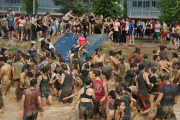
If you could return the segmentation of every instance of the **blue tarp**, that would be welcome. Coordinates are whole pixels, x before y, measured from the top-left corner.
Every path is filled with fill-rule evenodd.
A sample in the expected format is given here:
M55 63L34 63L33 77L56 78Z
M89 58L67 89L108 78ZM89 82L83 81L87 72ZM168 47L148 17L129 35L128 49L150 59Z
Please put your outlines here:
M54 45L54 46L58 52L59 55L60 53L62 57L65 61L67 58L67 54L68 56L69 50L73 47L73 43L77 43L78 37L81 35L77 35L72 33L67 33L63 35ZM88 42L92 45L90 47L87 43L85 46L87 50L90 54L93 54L94 50L99 47L102 43L108 39L108 36L103 34L86 34Z

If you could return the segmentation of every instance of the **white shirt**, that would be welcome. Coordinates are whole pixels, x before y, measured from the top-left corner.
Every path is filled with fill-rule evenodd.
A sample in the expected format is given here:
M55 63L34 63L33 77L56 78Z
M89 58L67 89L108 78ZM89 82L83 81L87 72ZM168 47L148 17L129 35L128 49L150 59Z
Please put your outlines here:
M49 44L49 49L51 49L55 47L51 44Z
M128 31L129 29L130 24L128 23L130 22L126 21L126 26L125 31Z
M160 28L159 29L157 28L156 27L161 27L161 25L159 24L155 24L155 28L155 32L160 32Z

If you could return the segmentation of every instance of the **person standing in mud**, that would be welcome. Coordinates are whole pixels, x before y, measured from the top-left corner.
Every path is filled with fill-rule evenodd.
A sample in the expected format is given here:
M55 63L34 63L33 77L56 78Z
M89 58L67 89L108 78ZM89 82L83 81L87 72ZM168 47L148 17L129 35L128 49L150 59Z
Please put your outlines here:
M151 65L151 63L148 59L148 54L144 54L143 58L144 56L144 60L141 61L140 64L144 64L145 68L145 72L148 72Z
M46 97L48 100L49 105L52 105L52 95L50 89L49 84L51 84L55 83L56 79L54 81L50 81L49 72L50 74L50 67L51 66L47 65L45 66L40 70L44 73L42 75L38 77L38 81L40 84L40 91L42 99L43 105L44 106L46 106Z
M37 104L37 100L40 106L41 112L41 119L43 116L43 107L41 99L41 96L40 91L39 93L36 89L37 84L37 80L36 79L32 79L34 80L31 80L30 84L31 86L30 88L23 91L22 100L20 106L20 116L23 117L23 120L36 120L37 118L38 113ZM24 107L24 114L23 111L23 105Z
M160 88L160 93L153 107L152 108L152 112L156 106L160 103L160 105L157 111L156 119L160 120L167 119L175 120L176 118L173 107L173 105L177 104L177 98L178 96L176 88L171 84L168 76L163 76L162 79L161 79L164 84L165 85Z
M80 90L76 99L74 103L74 105L72 109L73 110L75 110L76 104L79 99L80 99L79 110L79 119L81 120L85 120L85 119L89 120L93 120L93 107L92 100L96 100L95 92L94 91L91 87L92 87L92 80L90 78L86 78L85 81L85 87L81 88L81 90Z
M127 87L131 86L133 81L133 77L136 75L137 65L138 64L133 63L130 65L130 69L126 72L126 74L124 78L125 79L124 83L126 86Z
M2 66L0 72L0 78L2 78L2 85L1 86L2 96L9 95L10 91L11 81L10 77L11 79L11 73L12 69L11 65L7 64L7 59L5 57L1 57L0 59L0 63Z
M151 87L152 85L149 80L148 75L148 73L143 71L145 71L145 66L143 64L139 64L139 70L140 72L137 77L136 84L137 89L139 89L138 91L138 95L139 105L141 109L140 114L140 115L145 116L149 113L151 112L151 106L150 101L148 97L148 89L149 85Z
M167 23L166 25L165 20L162 21L163 25L163 29L161 31L160 44L161 45L162 45L162 41L164 37L165 44L167 47L167 40L166 40L168 32L167 31Z
M62 92L60 96L59 101L61 105L64 103L63 98L70 96L72 93L72 82L73 76L72 72L68 71L67 66L66 64L63 64L62 67L63 74L61 76L61 80L58 79L59 83L62 85ZM67 100L68 103L72 103L73 101L73 99L71 98Z
M160 68L161 66L159 62L160 60L160 56L158 55L154 55L153 59L154 57L154 62L151 63L151 67L156 67L157 71L160 72Z
M102 50L99 49L97 53L98 54L94 56L93 61L94 65L96 63L102 62L103 66L105 66L104 61L104 56L102 54Z

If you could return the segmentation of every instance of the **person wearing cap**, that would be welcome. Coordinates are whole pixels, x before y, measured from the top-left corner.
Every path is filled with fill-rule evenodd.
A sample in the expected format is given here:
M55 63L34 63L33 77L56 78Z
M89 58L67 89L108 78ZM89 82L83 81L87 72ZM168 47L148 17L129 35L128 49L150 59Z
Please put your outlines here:
M137 55L137 51L134 51L132 56L129 57L128 62L128 63L132 64L134 60L133 59L139 60L138 61L140 64L141 60Z

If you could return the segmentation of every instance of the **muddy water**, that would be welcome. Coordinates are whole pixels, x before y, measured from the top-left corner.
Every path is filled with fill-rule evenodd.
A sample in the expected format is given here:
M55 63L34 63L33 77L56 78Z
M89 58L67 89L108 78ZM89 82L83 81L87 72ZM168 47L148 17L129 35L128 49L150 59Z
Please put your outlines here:
M44 117L42 118L41 119L39 114L38 116L38 120L55 120L59 119L64 120L78 120L78 109L76 106L76 110L73 112L70 111L72 107L72 104L68 104L60 106L58 102L58 98L57 97L53 97L53 104L52 106L48 106L44 107ZM15 99L15 87L14 89L12 86L10 95L8 96L4 99L5 109L4 114L0 114L0 120L22 120L22 119L19 114L20 104ZM138 115L136 116L134 120L152 120L152 119L155 114L156 113L152 113L145 117L141 117ZM175 110L177 116L177 120L180 120L180 100L178 100L178 104L174 106L174 110ZM114 89L114 82L115 81L112 80L108 81L109 89ZM99 120L99 118L95 119L98 120Z

